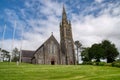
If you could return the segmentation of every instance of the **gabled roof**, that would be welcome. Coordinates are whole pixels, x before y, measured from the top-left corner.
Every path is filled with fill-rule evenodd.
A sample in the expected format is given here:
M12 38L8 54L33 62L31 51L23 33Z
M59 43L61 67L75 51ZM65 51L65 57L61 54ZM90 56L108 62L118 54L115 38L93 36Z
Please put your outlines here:
M33 55L43 46L46 45L44 44L51 40L53 40L59 45L58 41L56 39L53 34L40 46L36 51L35 51Z
M22 50L22 57L27 57L32 58L35 51L26 50Z
M50 40L54 40L57 44L59 44L57 40L56 39L53 34L42 44L44 44L50 41Z

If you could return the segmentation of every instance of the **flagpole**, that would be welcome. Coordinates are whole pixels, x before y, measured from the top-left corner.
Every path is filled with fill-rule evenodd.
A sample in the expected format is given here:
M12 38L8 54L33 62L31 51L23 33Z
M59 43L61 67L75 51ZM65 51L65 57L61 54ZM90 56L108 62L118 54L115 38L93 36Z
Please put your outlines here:
M22 49L23 37L23 30L22 28L21 40L20 51L20 57L19 61L21 64L21 59L22 53Z
M12 41L11 52L11 56L10 61L11 63L12 56L12 52L14 45L14 40L16 27L16 22L15 20L14 30L13 31Z
M4 43L3 45L4 41L4 38L6 30L6 24L5 24L2 37L2 42L1 46L0 55L2 58L1 53L2 55L2 50Z
M3 34L2 43L1 50L3 48L4 38L6 29L6 25L5 23Z

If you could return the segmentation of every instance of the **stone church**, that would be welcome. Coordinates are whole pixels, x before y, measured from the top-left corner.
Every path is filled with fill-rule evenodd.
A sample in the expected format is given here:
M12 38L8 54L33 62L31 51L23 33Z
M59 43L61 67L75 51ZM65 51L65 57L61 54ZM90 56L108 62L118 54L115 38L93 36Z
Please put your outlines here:
M27 57L29 56L26 56L30 54L28 53L25 57L22 56L22 63L23 62L30 62L36 64L43 64L54 65L58 64L67 65L74 64L76 63L75 54L74 47L74 43L73 39L72 34L71 22L67 20L67 17L66 12L64 7L63 5L62 20L60 23L60 45L54 36L53 34L35 51L32 51L32 53L30 50L29 53L30 51L32 55L33 56ZM26 51L22 52L22 54L23 56L24 54L24 52ZM27 60L29 61L26 61Z

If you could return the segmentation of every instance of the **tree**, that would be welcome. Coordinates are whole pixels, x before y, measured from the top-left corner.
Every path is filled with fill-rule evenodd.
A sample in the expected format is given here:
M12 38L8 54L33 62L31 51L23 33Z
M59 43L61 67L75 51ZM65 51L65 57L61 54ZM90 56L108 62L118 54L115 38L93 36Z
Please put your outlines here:
M3 55L2 53L3 59L3 61L6 61L4 60L9 61L10 57L10 55L8 51L4 50L2 50Z
M10 57L10 55L8 51L0 48L0 53L2 54L0 54L2 57L1 56L2 61L9 61Z
M106 40L102 41L102 43L96 44L94 44L89 48L84 49L81 54L82 54L82 60L85 61L91 61L92 59L96 59L96 62L100 62L101 57L103 59L107 58L105 59L107 59L107 63L111 63L111 62L115 61L115 59L119 54L118 50L117 49L114 44L112 44L109 40Z
M113 44L108 40L103 40L102 43L102 47L105 51L104 57L107 59L107 63L109 63L115 61L115 59L119 54L118 50L117 49L114 44Z
M87 62L92 60L91 59L89 55L89 50L90 48L88 46L87 48L83 48L82 53L81 51L81 55L83 62Z
M13 56L12 61L14 61L15 62L19 60L19 52L17 48L15 48L14 50L13 48L12 54L12 58Z
M104 53L104 49L102 48L101 44L93 44L91 48L89 50L89 56L91 56L91 58L96 59L96 62L100 62L100 59L103 58Z
M79 56L78 51L81 47L82 45L79 41L75 41L75 43L77 50L77 64L80 64L78 63L79 61Z

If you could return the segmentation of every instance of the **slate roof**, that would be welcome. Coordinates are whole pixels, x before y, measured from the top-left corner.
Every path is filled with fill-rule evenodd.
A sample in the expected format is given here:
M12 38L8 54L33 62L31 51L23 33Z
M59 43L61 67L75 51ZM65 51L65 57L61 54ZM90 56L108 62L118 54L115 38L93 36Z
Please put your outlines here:
M32 58L35 51L26 50L22 50L22 57L27 57Z

